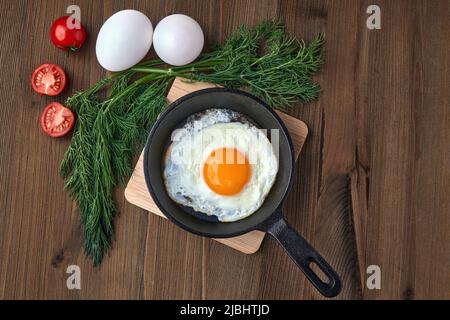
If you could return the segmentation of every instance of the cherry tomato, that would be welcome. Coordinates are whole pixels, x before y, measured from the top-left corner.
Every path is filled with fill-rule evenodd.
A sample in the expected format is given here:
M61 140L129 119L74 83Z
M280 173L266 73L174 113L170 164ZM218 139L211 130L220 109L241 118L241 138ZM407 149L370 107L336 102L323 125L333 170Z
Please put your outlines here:
M53 64L44 64L40 66L33 72L31 81L33 90L36 92L44 95L55 96L61 93L65 87L66 83L66 75L64 71L60 66Z
M63 136L69 132L73 128L75 121L75 117L73 113L70 109L65 107L61 103L53 102L47 105L41 115L40 120L41 127L45 133L54 138Z
M50 31L51 39L54 45L58 48L65 51L69 50L71 51L75 51L81 48L84 43L86 39L86 31L83 25L80 22L80 28L78 29L74 28L70 30L67 22L68 16L64 16L59 18L55 21L51 27Z

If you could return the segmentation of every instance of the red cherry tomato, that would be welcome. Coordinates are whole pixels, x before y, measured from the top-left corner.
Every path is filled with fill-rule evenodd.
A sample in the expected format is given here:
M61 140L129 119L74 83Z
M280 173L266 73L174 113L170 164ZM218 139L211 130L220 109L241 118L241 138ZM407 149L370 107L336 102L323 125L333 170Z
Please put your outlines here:
M75 121L75 116L71 110L56 102L53 102L47 105L41 115L40 120L41 127L45 133L54 138L63 136L69 132L73 128Z
M59 18L55 21L51 27L50 31L51 39L54 45L58 48L65 51L69 50L74 51L78 50L84 43L86 39L86 31L83 25L82 26L80 22L80 28L78 29L74 28L70 29L67 22L69 16L64 16Z
M31 81L33 90L36 92L44 95L55 96L61 93L65 87L66 83L66 75L64 71L60 66L53 64L44 64L40 66L33 72Z

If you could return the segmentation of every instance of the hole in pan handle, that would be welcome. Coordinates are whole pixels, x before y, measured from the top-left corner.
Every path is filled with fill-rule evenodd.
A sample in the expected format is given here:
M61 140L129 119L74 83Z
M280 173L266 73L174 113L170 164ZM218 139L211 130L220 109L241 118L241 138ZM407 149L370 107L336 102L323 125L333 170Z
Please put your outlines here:
M280 243L291 258L320 293L327 297L336 297L340 292L342 287L340 278L336 272L325 260L296 230L291 227L279 211L273 214L265 224L260 228L267 232L275 238ZM319 275L310 267L315 264L323 274ZM325 281L321 280L321 277L328 279Z

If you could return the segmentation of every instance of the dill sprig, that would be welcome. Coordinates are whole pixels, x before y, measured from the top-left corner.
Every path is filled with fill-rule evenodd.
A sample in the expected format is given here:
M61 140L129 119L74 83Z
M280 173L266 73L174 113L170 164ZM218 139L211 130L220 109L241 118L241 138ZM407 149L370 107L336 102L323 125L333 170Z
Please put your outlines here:
M186 66L168 67L159 59L145 61L130 69L110 75L86 90L76 93L66 100L66 105L77 113L77 121L71 143L62 161L60 171L65 180L65 186L79 206L84 233L86 254L92 258L95 265L99 264L110 248L114 233L114 218L117 212L113 199L113 192L115 187L126 182L132 172L132 161L136 153L145 141L149 128L167 104L165 95L175 77L182 77L189 81L205 81L228 87L245 89L267 101L272 108L284 109L296 102L307 102L317 98L320 88L310 77L318 71L323 61L323 50L324 38L321 34L311 41L308 45L286 35L282 25L272 21L266 21L253 28L240 27L221 45L217 46L210 52L204 54L196 61ZM100 93L106 91L106 98L100 99Z
M267 21L252 29L242 27L222 46L215 51L209 54L207 58L223 61L215 66L212 73L194 75L193 79L219 84L227 87L240 88L247 88L254 94L265 100L272 107L282 110L296 102L308 102L316 98L321 88L311 80L311 75L318 71L323 61L322 50L324 42L324 37L321 33L308 45L286 35L282 26L271 21ZM258 54L261 50L266 50L263 55Z

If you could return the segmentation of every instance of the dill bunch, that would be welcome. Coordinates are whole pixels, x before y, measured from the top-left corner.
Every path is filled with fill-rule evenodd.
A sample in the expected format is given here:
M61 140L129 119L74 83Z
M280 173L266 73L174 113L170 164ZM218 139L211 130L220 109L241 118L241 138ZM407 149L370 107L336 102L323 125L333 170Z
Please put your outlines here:
M310 77L318 71L323 61L324 36L320 34L308 44L287 36L282 25L273 21L266 21L253 28L240 27L221 45L215 47L211 52L203 54L198 60L186 66L168 67L159 59L145 61L130 69L112 74L86 90L76 93L66 100L66 105L78 114L71 143L62 161L60 171L65 180L65 186L78 205L84 232L85 253L92 258L95 265L99 265L110 248L114 233L114 218L117 212L113 199L113 190L117 185L125 183L132 173L132 160L145 141L148 130L159 114L167 106L166 93L175 77L181 77L189 81L205 81L228 87L245 89L266 101L272 107L282 110L296 102L308 102L318 97L320 88ZM100 93L107 90L106 98L100 99Z
M194 74L192 78L197 80L216 83L226 87L239 88L246 88L255 95L266 101L271 107L283 110L296 102L308 102L317 98L320 88L311 78L312 74L318 71L323 61L322 49L324 42L324 36L320 33L308 46L303 42L285 35L283 26L272 21L267 21L252 29L240 27L234 35L223 45L207 55L208 59L222 61L213 67L213 72L207 73ZM260 55L261 50L265 53Z
M110 99L100 102L96 97L81 95L75 99L66 101L68 106L77 110L78 118L77 124L72 141L61 164L61 173L66 179L65 185L78 205L81 215L81 221L84 227L85 249L87 255L91 256L95 265L99 264L110 246L114 231L113 223L116 212L116 208L113 201L113 191L116 185L125 182L132 172L132 161L138 147L144 143L148 127L155 121L157 116L166 105L167 82L156 81L149 83L143 83L129 88L126 95L117 95Z

